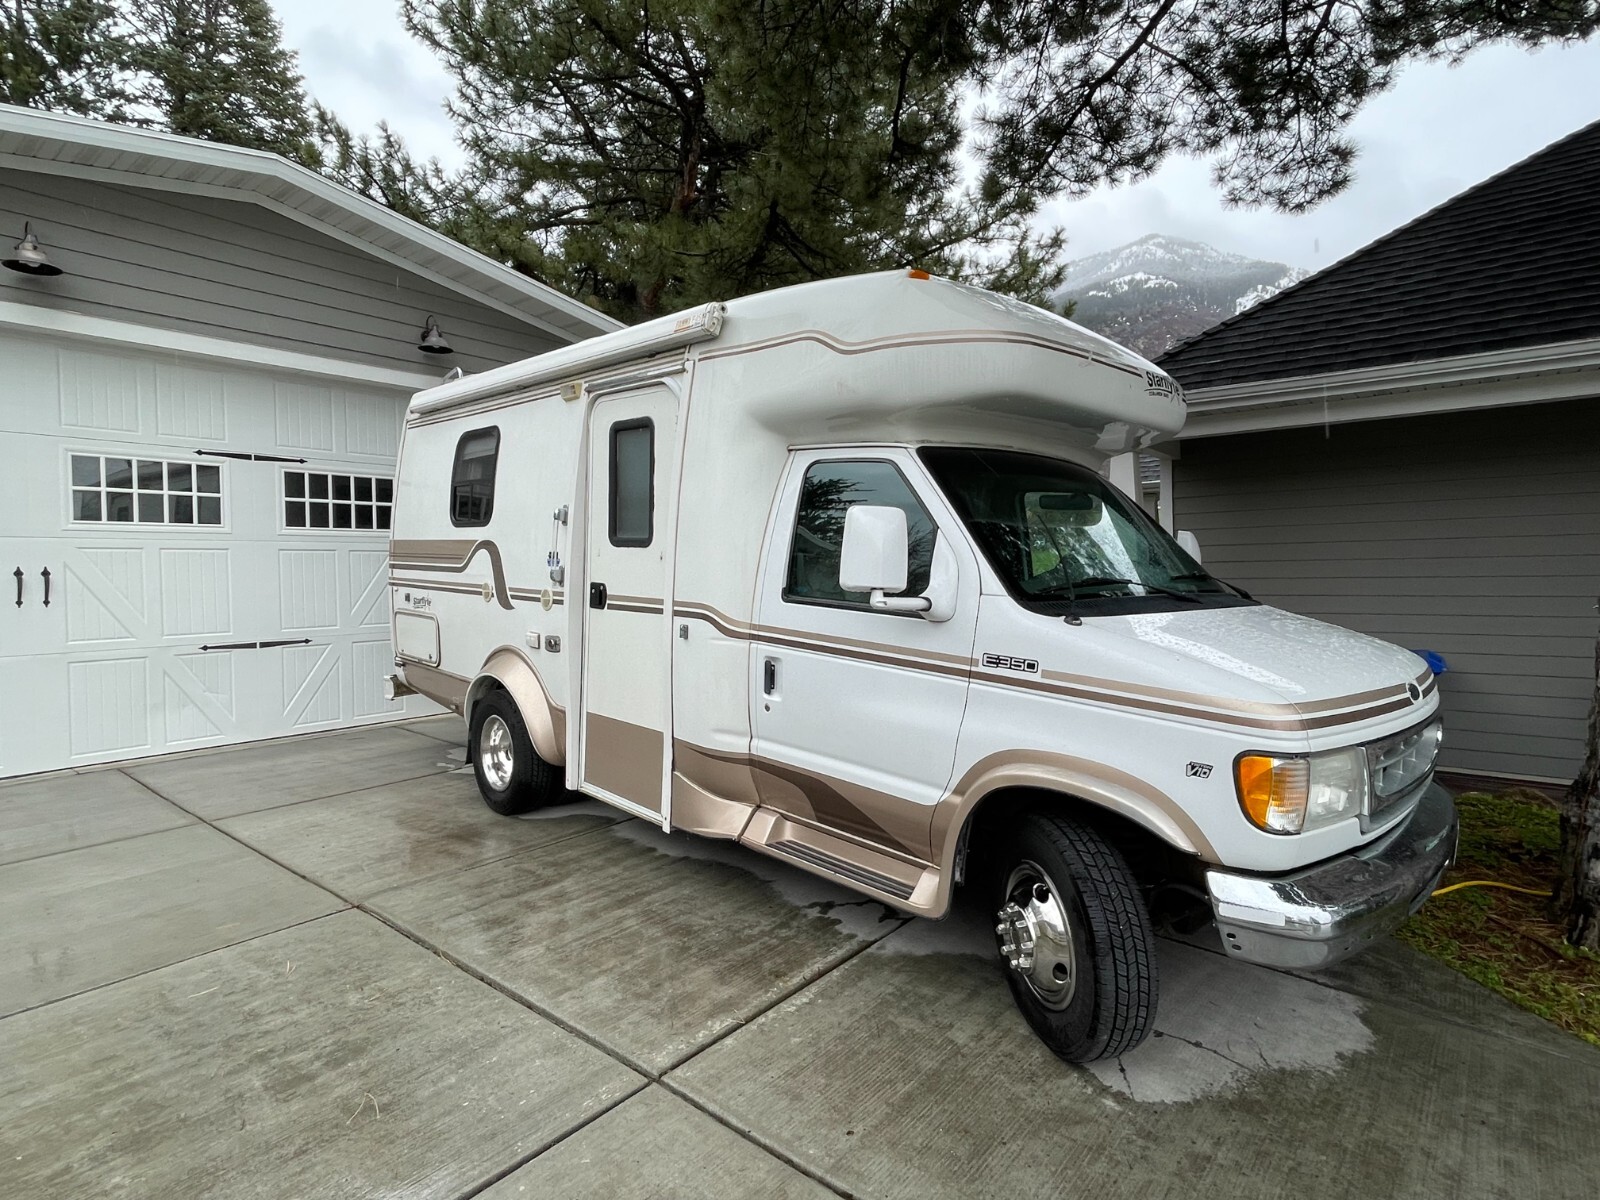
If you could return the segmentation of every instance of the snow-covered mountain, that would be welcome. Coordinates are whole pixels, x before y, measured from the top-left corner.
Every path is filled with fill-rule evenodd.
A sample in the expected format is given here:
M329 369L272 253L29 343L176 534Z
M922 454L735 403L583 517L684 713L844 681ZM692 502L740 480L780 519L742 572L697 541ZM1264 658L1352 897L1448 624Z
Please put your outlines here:
M1074 320L1153 359L1175 343L1243 310L1307 276L1305 270L1225 252L1204 244L1154 233L1120 248L1075 259L1057 299L1076 301Z

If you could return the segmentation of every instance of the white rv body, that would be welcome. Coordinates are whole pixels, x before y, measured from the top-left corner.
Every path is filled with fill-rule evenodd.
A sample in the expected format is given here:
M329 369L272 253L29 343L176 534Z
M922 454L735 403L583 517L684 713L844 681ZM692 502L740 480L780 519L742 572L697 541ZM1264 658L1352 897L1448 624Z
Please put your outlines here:
M915 271L801 285L659 320L418 394L408 412L397 485L391 561L398 682L467 716L489 690L510 694L540 759L564 770L565 784L667 828L735 839L921 916L946 913L975 817L992 798L1042 797L1125 821L1191 866L1233 953L1261 962L1315 964L1348 953L1416 905L1453 851L1454 811L1419 765L1401 802L1291 835L1258 827L1244 814L1235 763L1250 753L1298 758L1355 747L1374 771L1411 753L1439 707L1432 675L1416 655L1360 635L1215 592L1199 600L1021 603L930 468L941 447L1023 452L1099 472L1108 458L1177 434L1185 417L1181 391L1152 364L1054 314ZM897 610L811 600L833 584L799 580L812 560L797 542L796 513L808 475L821 488L838 462L892 486L897 472L933 528L927 590ZM487 521L480 481L452 490L463 440L493 437L496 447ZM1382 845L1394 864L1352 883L1349 853Z

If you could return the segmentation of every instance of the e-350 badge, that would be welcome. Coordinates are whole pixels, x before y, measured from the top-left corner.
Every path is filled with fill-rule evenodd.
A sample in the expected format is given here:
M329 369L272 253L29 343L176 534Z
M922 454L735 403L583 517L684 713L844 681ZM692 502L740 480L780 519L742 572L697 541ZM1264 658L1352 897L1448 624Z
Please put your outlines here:
M982 666L987 669L1008 670L1038 675L1040 669L1038 661L1034 659L986 652L981 657Z

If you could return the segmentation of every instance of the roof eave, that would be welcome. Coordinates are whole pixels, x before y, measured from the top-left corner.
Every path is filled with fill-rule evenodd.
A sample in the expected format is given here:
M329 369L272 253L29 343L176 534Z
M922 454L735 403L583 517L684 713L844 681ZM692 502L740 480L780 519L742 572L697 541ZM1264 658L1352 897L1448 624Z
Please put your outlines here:
M411 263L448 286L566 339L574 332L549 323L548 316L557 315L591 335L615 331L623 326L612 318L337 183L273 153L213 143L60 114L0 105L0 155L15 165L62 173L124 176L127 182L169 187L182 181L212 194L223 193L276 210L346 240L355 239ZM115 167L89 163L75 149L118 155ZM19 146L5 146L6 138L23 139Z
M1181 439L1522 404L1600 395L1600 337L1581 340L1289 378L1270 379L1187 391L1188 415Z

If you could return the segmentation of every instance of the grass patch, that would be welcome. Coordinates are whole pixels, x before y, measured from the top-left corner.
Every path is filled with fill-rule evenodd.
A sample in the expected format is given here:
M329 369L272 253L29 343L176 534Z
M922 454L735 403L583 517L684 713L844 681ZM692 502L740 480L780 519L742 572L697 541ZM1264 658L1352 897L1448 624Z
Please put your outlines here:
M1565 945L1561 927L1546 920L1544 897L1488 888L1471 888L1436 897L1396 932L1400 940L1441 961L1528 1010L1600 1047L1600 956ZM1540 798L1514 792L1504 794L1466 793L1456 798L1462 826L1459 857L1440 886L1467 880L1491 880L1549 892L1556 876L1559 839L1559 814Z

